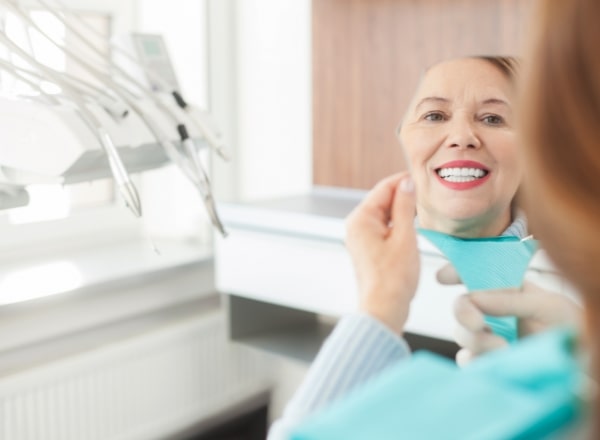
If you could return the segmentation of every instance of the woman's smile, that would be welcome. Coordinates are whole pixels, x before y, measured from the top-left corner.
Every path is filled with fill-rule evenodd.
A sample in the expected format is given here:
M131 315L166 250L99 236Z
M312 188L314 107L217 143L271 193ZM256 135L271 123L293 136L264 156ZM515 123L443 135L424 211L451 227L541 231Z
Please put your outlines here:
M444 186L452 190L468 190L484 184L490 178L491 174L489 169L479 162L467 160L455 160L444 164L434 170L437 180Z

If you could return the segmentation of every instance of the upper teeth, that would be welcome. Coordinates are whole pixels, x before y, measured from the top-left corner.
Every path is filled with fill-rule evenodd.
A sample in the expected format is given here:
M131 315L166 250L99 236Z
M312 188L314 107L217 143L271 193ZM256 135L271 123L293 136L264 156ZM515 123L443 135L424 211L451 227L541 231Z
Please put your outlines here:
M481 169L475 168L442 168L437 171L438 175L448 181L455 182L467 182L475 180L484 176L487 174L487 171Z

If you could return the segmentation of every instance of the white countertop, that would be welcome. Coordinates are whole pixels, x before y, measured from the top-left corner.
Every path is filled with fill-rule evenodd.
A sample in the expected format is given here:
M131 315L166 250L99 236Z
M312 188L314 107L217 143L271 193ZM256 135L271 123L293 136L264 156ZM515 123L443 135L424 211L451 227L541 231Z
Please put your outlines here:
M16 261L0 260L0 353L58 337L168 309L201 298L215 295L212 248L173 240L156 240L152 242L138 239L133 239L89 247L73 248L45 253L33 253L28 259L22 256Z

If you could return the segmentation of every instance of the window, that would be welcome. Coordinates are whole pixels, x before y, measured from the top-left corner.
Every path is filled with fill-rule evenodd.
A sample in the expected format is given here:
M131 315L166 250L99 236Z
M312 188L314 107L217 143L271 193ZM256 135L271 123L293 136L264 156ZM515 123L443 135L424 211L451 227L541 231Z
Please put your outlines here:
M100 207L114 204L115 200L114 186L111 179L105 179L64 186L58 183L30 185L27 189L30 199L27 206L0 212L9 224L21 224L54 220L68 217L73 211L81 208ZM92 83L96 80L43 36L33 29L24 26L23 22L13 14L7 13L5 25L7 36L24 48L28 48L38 61L58 71L64 72ZM90 29L83 29L76 20L71 19L72 25L92 35L90 39L106 57L110 56L108 41L110 37L111 17L105 13L86 12L78 14ZM36 24L57 41L74 51L82 50L79 41L66 26L50 12L39 10L30 10L30 16ZM3 93L13 95L22 93L31 94L33 90L26 84L3 72L2 81ZM9 55L14 63L24 68L29 68L28 63ZM55 86L48 83L41 85L50 93L59 93Z

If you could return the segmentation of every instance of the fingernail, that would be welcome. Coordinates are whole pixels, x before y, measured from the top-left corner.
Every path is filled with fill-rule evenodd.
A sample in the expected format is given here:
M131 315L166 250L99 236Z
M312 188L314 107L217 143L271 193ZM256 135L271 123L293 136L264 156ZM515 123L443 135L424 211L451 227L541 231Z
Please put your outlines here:
M410 193L414 192L415 186L414 188L414 183L411 177L409 176L408 176L401 180L399 187L402 192Z

